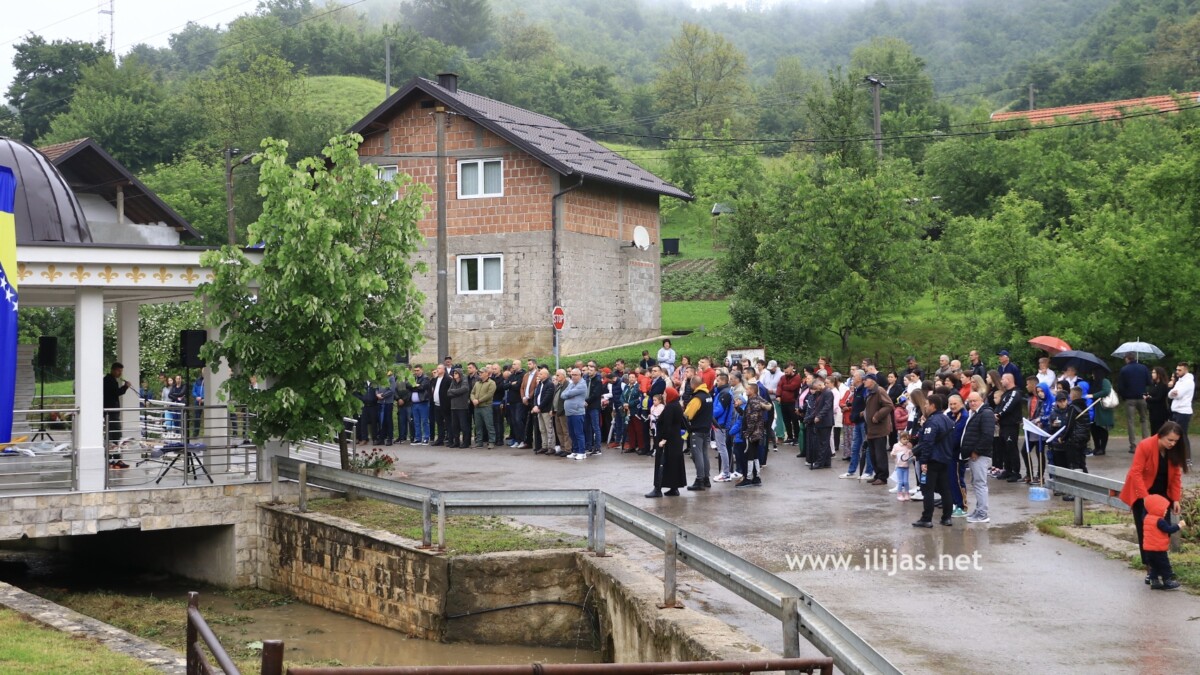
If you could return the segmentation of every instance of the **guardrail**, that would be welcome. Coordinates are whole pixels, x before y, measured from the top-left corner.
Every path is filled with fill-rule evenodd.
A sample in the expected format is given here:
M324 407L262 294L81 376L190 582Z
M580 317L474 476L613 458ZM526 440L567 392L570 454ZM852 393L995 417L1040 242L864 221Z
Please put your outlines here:
M1093 501L1119 509L1128 511L1130 507L1119 499L1119 495L1124 485L1123 481L1050 465L1048 487L1054 491L1074 496L1074 524L1081 527L1084 523L1084 500Z
M664 607L676 607L676 563L681 562L728 589L781 622L785 659L798 657L801 634L826 656L832 657L837 668L848 675L871 673L901 673L896 667L811 596L794 585L699 536L668 521L599 490L440 491L388 479L349 472L304 462L291 457L272 457L272 494L277 499L279 479L297 480L300 485L300 509L307 510L308 485L375 498L422 512L422 548L433 548L435 523L437 548L444 549L445 518L450 515L492 515L583 516L588 518L588 549L598 556L605 556L605 526L608 521L664 551Z
M186 674L191 675L214 675L219 672L228 675L240 675L240 672L204 619L199 610L199 593L189 591L186 613ZM266 675L280 675L283 671L283 645L282 641L264 640L261 661L261 674ZM218 668L214 668L209 662L204 652L204 647L210 652L217 663Z
M725 661L630 663L548 664L539 663L518 665L420 666L355 668L351 667L292 667L288 669L288 675L350 675L362 673L373 675L681 675L731 673L745 674L763 672L784 671L788 673L817 673L833 675L833 660L828 658L802 659L797 658L751 661Z

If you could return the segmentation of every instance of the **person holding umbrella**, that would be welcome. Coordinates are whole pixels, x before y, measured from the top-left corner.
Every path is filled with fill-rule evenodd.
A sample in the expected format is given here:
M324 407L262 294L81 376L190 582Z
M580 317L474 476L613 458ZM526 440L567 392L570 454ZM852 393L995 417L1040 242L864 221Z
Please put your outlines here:
M1124 356L1124 364L1118 374L1117 383L1117 393L1124 400L1127 416L1129 450L1132 454L1136 447L1134 418L1136 414L1141 427L1141 438L1146 438L1151 434L1147 424L1148 419L1147 392L1153 383L1150 369L1138 360L1136 352L1126 352Z

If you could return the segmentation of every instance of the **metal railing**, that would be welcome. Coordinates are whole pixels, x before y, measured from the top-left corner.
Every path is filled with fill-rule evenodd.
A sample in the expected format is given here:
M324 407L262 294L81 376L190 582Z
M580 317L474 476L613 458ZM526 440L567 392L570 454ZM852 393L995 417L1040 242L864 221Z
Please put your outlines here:
M358 420L354 418L344 417L343 422L342 438L335 442L330 442L314 439L304 440L292 445L291 454L299 459L324 466L335 468L341 468L341 442L346 442L348 454L354 454Z
M185 486L193 483L212 484L217 477L235 481L252 481L257 479L257 447L249 441L254 419L244 408L221 406L189 407L181 404L145 399L138 408L105 409L103 432L108 452L105 488L162 483L167 478L179 480ZM132 418L137 420L136 427L128 421Z
M240 672L199 611L199 594L195 592L188 592L186 635L186 674L191 675L214 675L219 672L228 675L240 675ZM264 640L261 661L261 674L266 675L281 675L283 667L283 642ZM219 666L214 669L204 652L205 647Z
M451 515L473 515L587 516L588 520L588 549L598 556L605 556L605 526L608 521L664 551L664 607L676 606L675 567L680 561L781 621L785 659L798 657L800 635L832 659L842 673L901 673L890 662L816 600L796 586L689 531L600 490L459 491L440 491L388 479L349 472L277 456L272 459L272 494L277 499L279 495L278 482L281 478L300 482L300 509L307 510L307 487L311 485L341 492L353 491L359 496L377 499L422 511L422 548L433 548L435 522L437 548L444 549L445 519Z
M71 490L77 486L77 469L76 438L74 422L79 410L74 408L13 410L12 438L23 440L7 448L0 455L0 489L40 489Z
M1074 496L1074 524L1081 527L1084 523L1084 501L1094 501L1122 510L1128 511L1130 507L1119 499L1119 495L1124 485L1123 481L1050 465L1047 487L1056 492Z
M288 675L525 675L678 675L724 673L749 673L783 671L790 673L833 675L833 660L828 658L795 658L751 661L718 661L630 663L546 664L503 665L370 667L292 667L288 669Z

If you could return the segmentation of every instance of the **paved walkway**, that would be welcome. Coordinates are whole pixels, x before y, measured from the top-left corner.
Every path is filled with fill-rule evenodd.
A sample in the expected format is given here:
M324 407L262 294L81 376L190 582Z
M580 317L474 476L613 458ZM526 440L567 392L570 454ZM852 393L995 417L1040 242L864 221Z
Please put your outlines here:
M1150 591L1142 582L1142 574L1122 562L1064 540L1038 533L1029 522L1048 510L1066 507L1062 501L1030 502L1024 485L992 482L990 525L969 525L957 518L952 528L916 529L909 524L919 516L919 505L899 503L884 488L835 477L846 464L835 460L835 470L810 471L784 448L770 456L762 489L739 488L719 483L712 491L656 500L644 499L652 478L651 459L613 451L580 462L534 455L528 449L462 450L422 446L394 446L399 470L409 472L411 482L441 489L600 488L692 530L795 583L827 607L907 673L1108 672L1196 672L1193 647L1200 635L1200 599L1187 593ZM871 549L937 558L941 554L978 556L980 570L908 572L788 569L787 555L846 553L861 557ZM689 571L681 571L680 582L686 604L706 610L749 633L774 651L782 648L778 623L722 588ZM608 539L656 574L661 574L660 553L610 526ZM1123 452L1089 460L1093 472L1123 478L1131 456ZM537 519L533 522L579 532L586 526L580 519ZM1195 474L1185 477L1185 484L1196 484Z

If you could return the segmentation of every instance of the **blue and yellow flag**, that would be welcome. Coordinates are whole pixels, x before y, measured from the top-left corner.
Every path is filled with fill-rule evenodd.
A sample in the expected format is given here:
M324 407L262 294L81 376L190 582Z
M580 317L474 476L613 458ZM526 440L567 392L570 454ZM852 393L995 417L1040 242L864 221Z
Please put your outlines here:
M0 165L0 444L11 442L17 359L17 311L18 307L17 286L19 276L17 272L14 203L17 182L11 169Z

